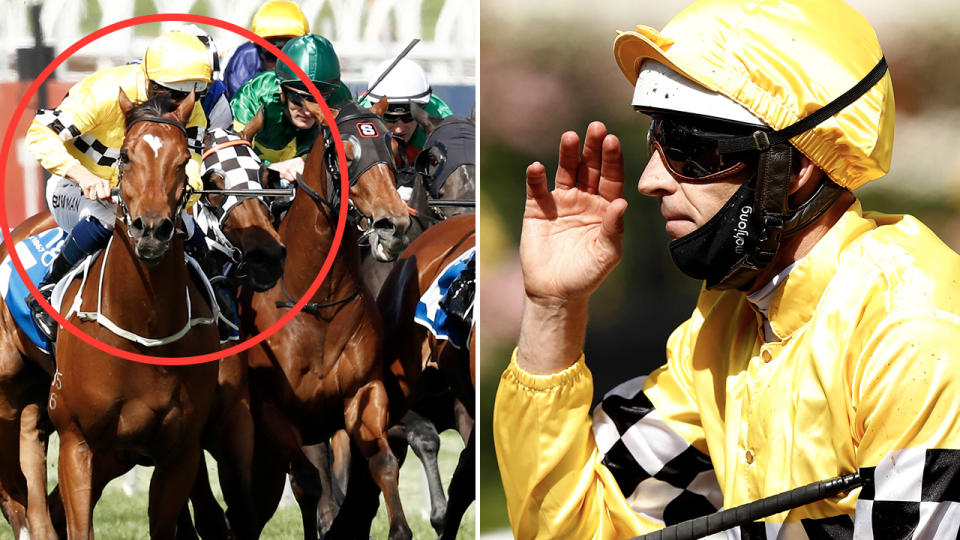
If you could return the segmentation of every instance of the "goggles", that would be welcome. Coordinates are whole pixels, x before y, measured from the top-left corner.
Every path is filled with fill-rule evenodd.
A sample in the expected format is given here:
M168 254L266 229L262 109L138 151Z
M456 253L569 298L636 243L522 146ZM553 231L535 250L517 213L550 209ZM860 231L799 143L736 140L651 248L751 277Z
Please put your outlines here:
M734 174L744 169L753 156L754 152L720 153L719 146L721 140L737 138L756 129L751 127L738 128L727 123L706 121L688 122L676 118L653 116L646 140L652 151L659 152L668 171L679 179L689 181L714 181Z
M184 90L171 87L155 81L151 81L149 91L151 97L160 94L164 94L168 95L170 99L176 102L180 102L189 95L191 90ZM206 96L208 85L204 83L195 83L195 97L198 102ZM172 83L182 86L183 83ZM194 83L189 84L194 85Z
M260 45L256 44L258 54L261 64L266 63L277 63L277 56ZM284 37L280 38L268 38L267 41L271 44L282 50L284 46L289 40L291 38Z
M316 103L316 100L310 92L303 90L296 89L289 85L284 85L282 88L286 99L288 100L298 107L302 108L305 101ZM333 94L336 88L330 88L325 85L315 83L322 97L326 100Z
M393 104L389 106L383 117L384 121L390 123L395 123L399 121L407 123L413 122L414 118L409 103L399 103L397 104Z

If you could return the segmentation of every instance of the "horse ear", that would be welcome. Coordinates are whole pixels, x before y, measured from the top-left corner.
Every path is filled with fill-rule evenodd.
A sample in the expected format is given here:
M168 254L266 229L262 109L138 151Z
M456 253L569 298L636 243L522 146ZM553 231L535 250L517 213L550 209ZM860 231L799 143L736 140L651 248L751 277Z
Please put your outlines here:
M195 99L195 94L192 90L180 103L174 112L174 116L178 122L185 126L186 126L194 109Z
M417 122L424 130L425 133L428 137L435 130L441 119L431 117L429 113L418 103L411 103L411 114Z
M388 101L385 97L381 97L379 101L369 109L371 111L376 114L382 118L387 109L389 105Z
M119 88L118 97L118 103L125 117L135 106L133 102L131 101L122 88Z
M315 118L319 125L323 126L327 125L326 119L319 104L304 99L303 105L311 115ZM330 108L332 116L335 117L339 114L339 109Z
M247 124L239 135L246 140L252 142L253 138L261 129L264 123L264 112L262 107Z

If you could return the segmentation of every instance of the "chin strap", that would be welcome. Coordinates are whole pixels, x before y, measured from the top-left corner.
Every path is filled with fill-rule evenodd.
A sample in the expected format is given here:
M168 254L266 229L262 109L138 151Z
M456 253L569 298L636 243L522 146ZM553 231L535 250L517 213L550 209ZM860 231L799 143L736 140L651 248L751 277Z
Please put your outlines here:
M761 153L758 166L755 206L759 210L758 217L761 221L761 234L755 246L736 263L727 275L715 283L707 283L707 289L747 289L753 282L759 272L771 263L780 246L782 239L802 230L824 214L846 190L825 176L815 192L805 201L795 208L789 206L789 187L795 149L788 143L780 143Z

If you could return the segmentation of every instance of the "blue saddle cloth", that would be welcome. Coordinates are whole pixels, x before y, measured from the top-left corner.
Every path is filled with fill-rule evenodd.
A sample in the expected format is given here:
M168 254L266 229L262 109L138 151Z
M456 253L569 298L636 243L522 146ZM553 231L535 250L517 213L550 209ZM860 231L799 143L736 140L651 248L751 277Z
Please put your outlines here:
M417 305L415 315L415 321L428 329L440 340L447 340L457 348L463 348L469 336L469 328L464 326L460 321L450 316L441 306L441 301L448 291L451 285L461 274L475 256L475 248L472 248L462 254L445 268L424 293Z
M0 264L0 293L16 323L24 333L36 346L44 351L49 352L49 344L47 340L34 324L30 310L25 301L30 293L19 273L15 269L8 254ZM28 238L16 244L15 249L28 275L35 286L41 282L53 261L59 253L68 234L60 228L54 228Z

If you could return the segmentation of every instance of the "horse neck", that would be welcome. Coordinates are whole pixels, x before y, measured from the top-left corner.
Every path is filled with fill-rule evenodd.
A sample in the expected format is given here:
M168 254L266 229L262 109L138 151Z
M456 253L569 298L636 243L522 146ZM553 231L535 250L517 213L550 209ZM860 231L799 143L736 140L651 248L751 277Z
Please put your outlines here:
M332 247L338 216L330 207L316 201L304 192L300 192L295 198L278 231L282 242L289 247L284 269L284 279L287 285L301 291L306 289L315 279ZM345 228L338 253L323 285L318 293L331 295L347 293L355 289L359 280L359 253L357 248L358 232L348 223ZM322 148L315 146L308 157L304 167L304 182L322 198L332 203L327 194L327 173Z
M137 258L133 242L126 233L126 228L118 224L114 231L109 253L99 261L102 267L104 285L101 292L103 301L103 313L112 318L132 313L137 315L120 326L145 336L167 336L180 329L187 317L186 294L189 279L184 260L183 238L175 236L166 254L155 267L149 268ZM96 294L99 270L93 269L87 283L93 283L94 288L88 289Z

